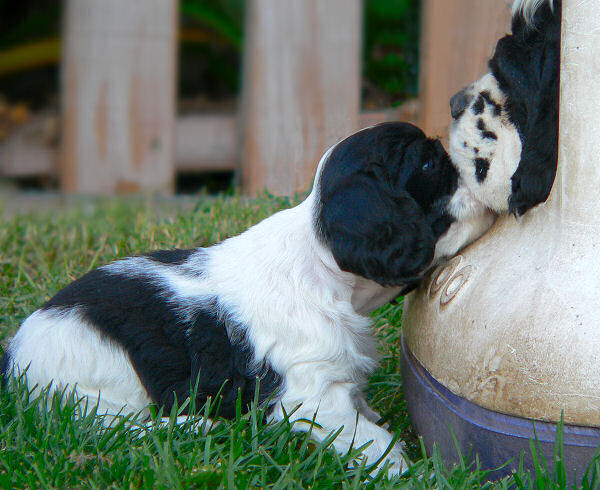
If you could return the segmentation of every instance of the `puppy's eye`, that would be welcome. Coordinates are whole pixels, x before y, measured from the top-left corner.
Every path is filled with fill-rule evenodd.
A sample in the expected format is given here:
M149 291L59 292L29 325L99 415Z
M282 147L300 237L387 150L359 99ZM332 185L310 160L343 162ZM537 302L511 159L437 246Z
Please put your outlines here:
M433 169L434 167L434 163L432 160L428 160L428 161L424 163L422 167L422 171L427 172Z

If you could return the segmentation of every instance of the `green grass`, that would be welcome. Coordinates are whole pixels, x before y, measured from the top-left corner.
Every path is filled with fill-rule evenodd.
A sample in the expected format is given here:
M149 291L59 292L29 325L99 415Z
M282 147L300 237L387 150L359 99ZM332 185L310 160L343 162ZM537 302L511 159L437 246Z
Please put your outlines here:
M539 461L535 476L522 471L501 481L490 483L476 464L451 466L444 463L438 451L428 458L411 429L404 402L399 370L401 305L388 305L373 315L383 357L381 368L372 378L368 388L369 403L387 419L391 429L405 441L414 464L403 478L391 482L382 474L372 477L364 466L353 467L351 463L357 451L339 456L331 447L331 439L317 444L304 433L295 432L288 421L267 425L260 409L255 407L247 414L239 413L235 420L194 429L195 419L185 424L150 428L140 427L132 417L116 421L107 427L93 413L84 417L76 415L82 411L82 403L65 394L66 402L61 404L57 396L31 395L23 383L17 383L12 392L0 392L0 488L218 488L510 488L566 488L564 471L554 480L551 468L562 460L559 450L554 462ZM154 201L99 201L62 212L40 213L12 218L0 223L0 340L3 346L24 318L61 288L90 269L120 257L162 248L206 246L238 233L267 216L298 201L266 196L250 201L234 196L215 198L201 197L193 208L185 210L171 204L160 206ZM590 470L590 481L594 471L600 473L597 462Z

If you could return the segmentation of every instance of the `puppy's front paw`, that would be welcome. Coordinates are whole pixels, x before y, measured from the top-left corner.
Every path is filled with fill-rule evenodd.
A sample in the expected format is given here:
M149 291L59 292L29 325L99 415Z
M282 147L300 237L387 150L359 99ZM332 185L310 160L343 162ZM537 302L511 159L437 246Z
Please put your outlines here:
M408 464L409 462L405 452L405 447L404 443L397 443L389 454L386 460L393 464L388 470L388 476L391 477L402 475L408 468Z
M408 469L408 459L404 451L405 447L404 443L398 441L391 449L387 455L380 461L378 465L371 470L371 475L375 476L386 463L388 464L387 473L388 477L390 478L401 475ZM372 464L378 461L387 450L388 446L384 444L378 444L376 440L371 445L363 451L363 455L367 458L367 464Z

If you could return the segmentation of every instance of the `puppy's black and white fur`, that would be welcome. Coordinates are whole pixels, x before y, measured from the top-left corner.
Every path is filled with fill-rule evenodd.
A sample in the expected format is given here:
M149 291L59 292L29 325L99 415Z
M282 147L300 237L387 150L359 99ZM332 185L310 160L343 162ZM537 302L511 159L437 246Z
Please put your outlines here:
M516 0L513 5L512 33L499 40L489 64L490 73L458 93L451 100L451 112L453 119L450 135L450 154L463 182L472 192L474 197L493 210L500 213L509 211L519 216L548 198L556 172L558 149L558 132L561 14L561 0Z
M182 403L199 376L196 407L202 407L207 398L221 394L220 416L233 417L239 391L244 408L254 399L256 384L260 379L260 402L269 404L270 418L281 419L289 413L299 429L316 415L315 438L323 438L343 426L334 444L341 452L374 441L364 452L370 462L379 459L393 439L391 434L375 423L379 417L366 404L360 389L377 364L376 346L368 313L392 299L422 276L432 265L481 235L492 223L493 215L467 201L470 196L457 187L457 175L439 141L429 140L417 127L400 123L388 123L360 131L331 148L321 159L311 194L302 204L274 215L239 235L207 249L156 251L143 256L125 258L99 268L71 283L25 320L10 343L3 361L3 377L25 370L29 385L61 390L69 385L98 405L100 413L148 412L150 403L170 409L176 399ZM389 453L393 473L403 470L402 452L398 446ZM453 213L459 210L463 220L457 222Z

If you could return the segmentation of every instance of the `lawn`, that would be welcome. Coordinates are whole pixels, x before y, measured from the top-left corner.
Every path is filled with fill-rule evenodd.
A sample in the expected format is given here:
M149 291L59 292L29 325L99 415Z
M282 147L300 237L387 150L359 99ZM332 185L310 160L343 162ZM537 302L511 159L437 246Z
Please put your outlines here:
M536 487L532 476L522 471L499 482L486 482L486 474L474 465L448 467L436 452L428 458L411 429L404 402L399 367L401 324L400 305L389 305L374 313L374 321L382 355L381 369L372 377L368 388L369 400L406 444L414 464L402 478L390 482L383 474L372 477L364 466L352 467L353 453L339 456L331 447L331 439L319 444L312 442L306 434L294 432L289 422L270 424L264 422L261 410L255 407L247 414L239 413L236 419L194 429L194 419L183 425L141 426L133 419L124 419L107 427L93 413L85 417L76 416L84 401L34 398L21 382L10 394L4 389L0 394L0 487L5 488L188 488L203 487L244 488L501 488L566 488L563 476L554 481L541 462ZM254 200L244 200L236 196L200 197L194 205L182 207L171 201L135 200L108 200L79 205L62 212L44 211L3 220L0 224L0 340L3 347L24 318L66 284L91 269L120 257L163 248L206 246L238 233L276 211L292 205L295 201L266 195ZM561 461L547 463L550 468Z

